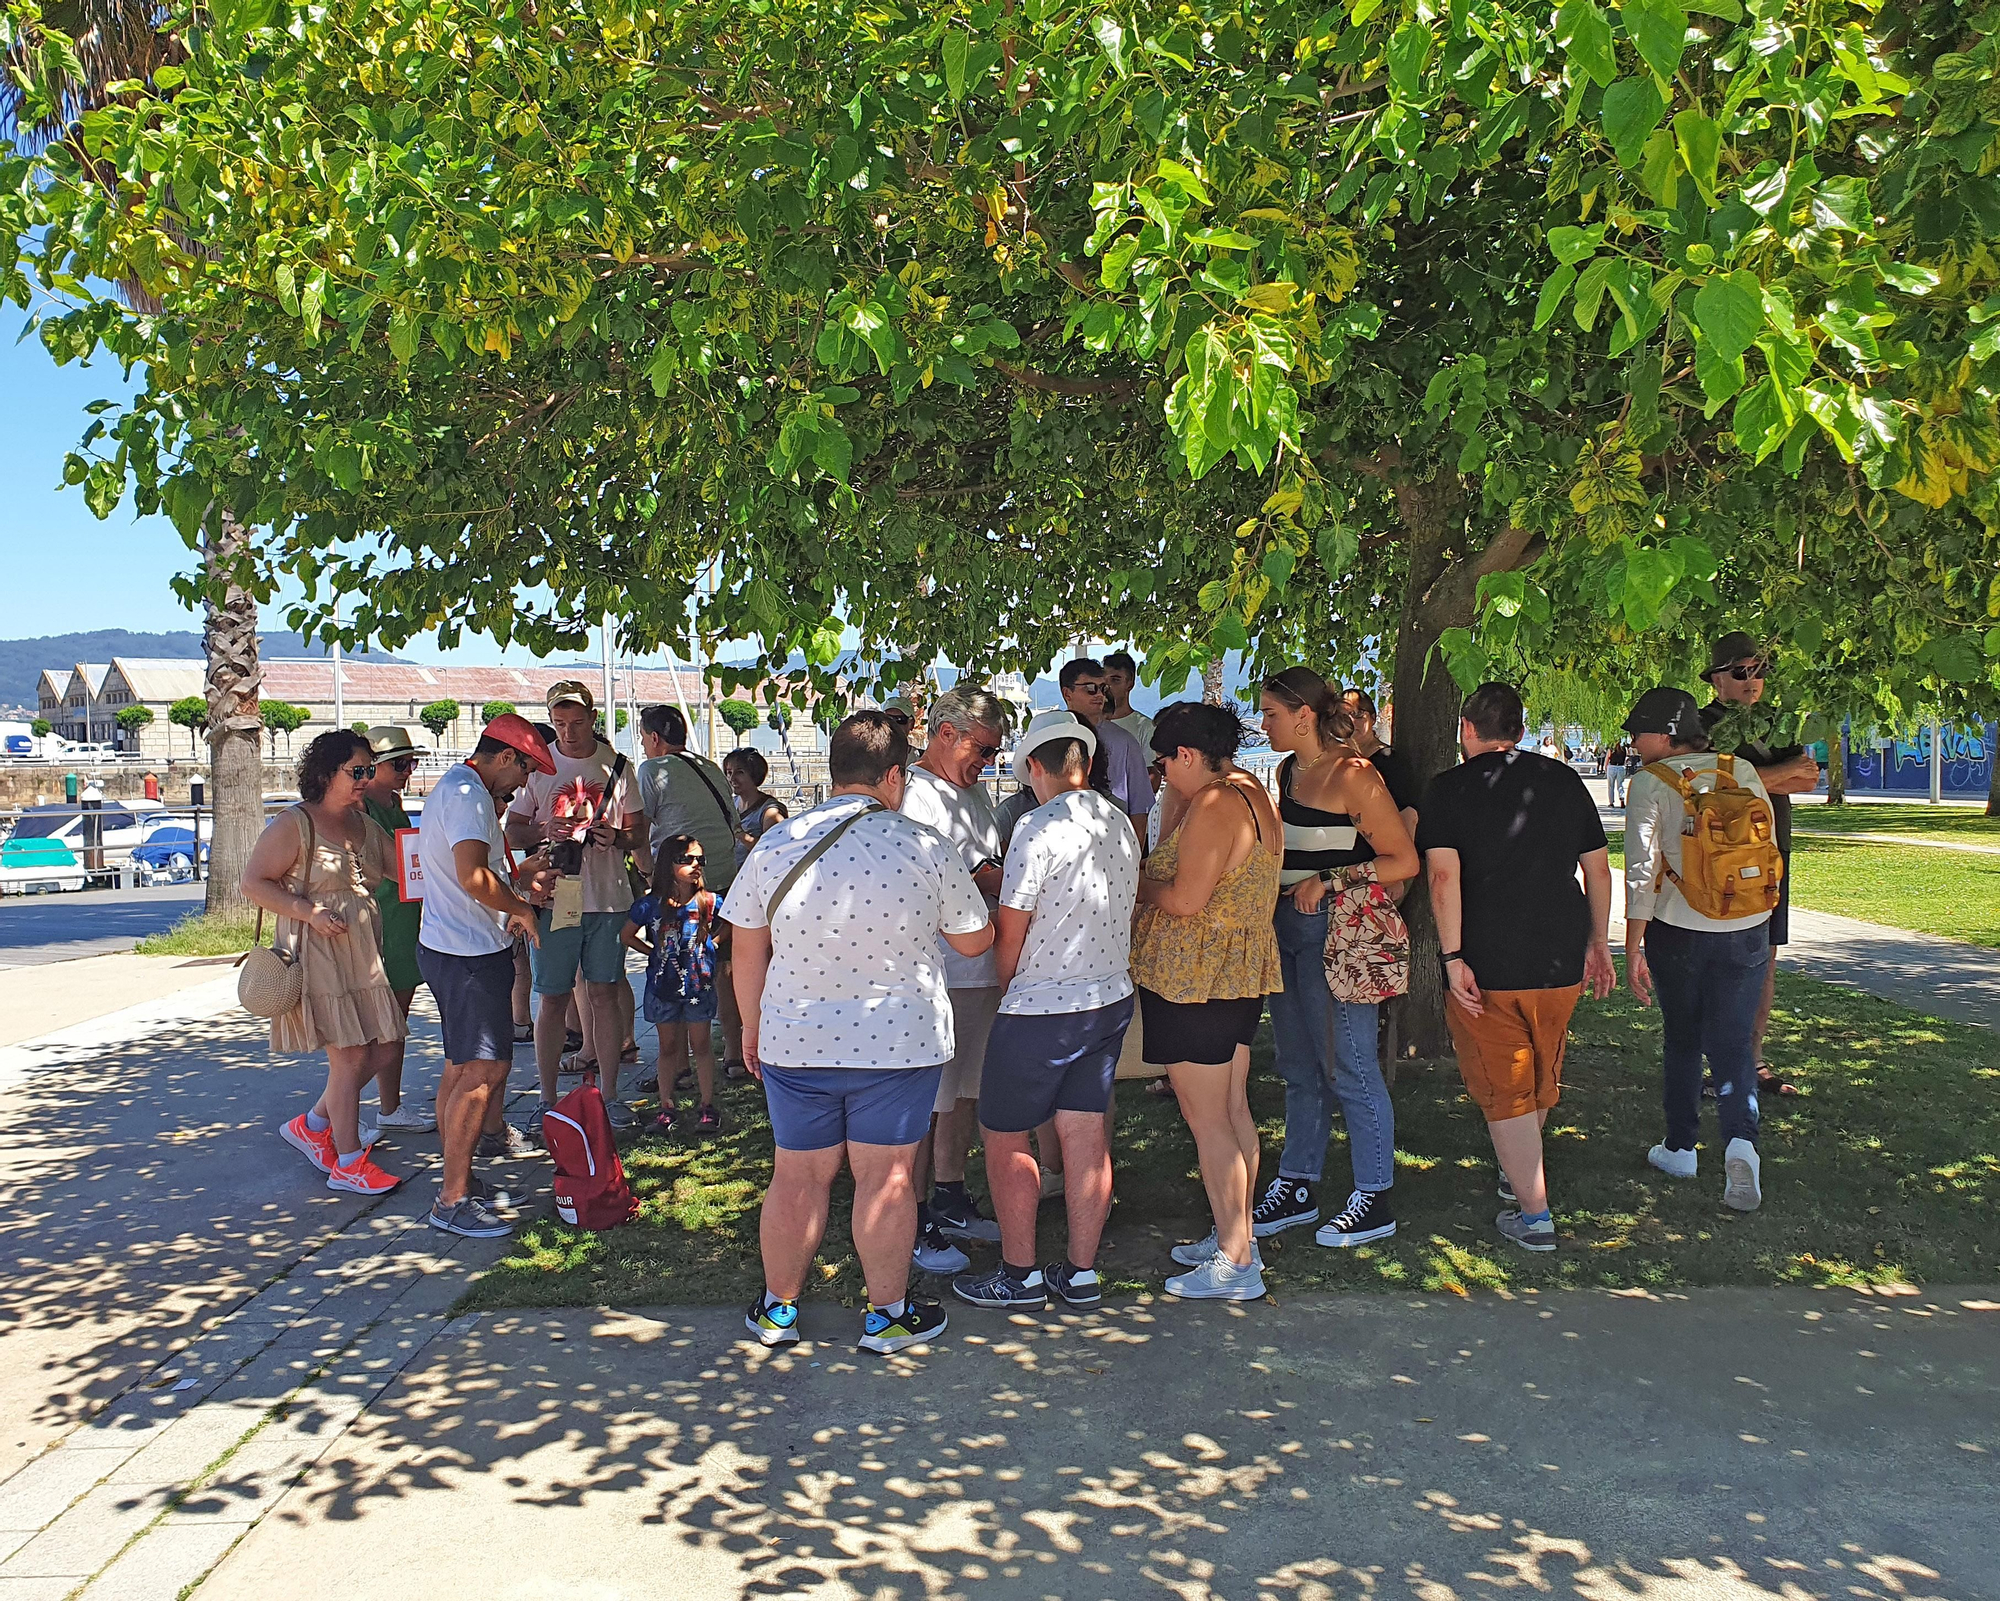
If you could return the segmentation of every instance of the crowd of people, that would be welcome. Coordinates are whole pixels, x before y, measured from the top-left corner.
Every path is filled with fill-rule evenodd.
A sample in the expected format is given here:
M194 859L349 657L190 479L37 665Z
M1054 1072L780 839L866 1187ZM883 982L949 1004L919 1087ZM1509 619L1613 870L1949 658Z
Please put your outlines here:
M1247 1301L1266 1294L1260 1239L1305 1226L1328 1249L1362 1246L1394 1235L1395 1111L1380 1061L1381 1005L1409 989L1410 943L1399 905L1421 876L1439 934L1447 1023L1467 1095L1485 1117L1498 1171L1498 1235L1530 1252L1558 1247L1541 1130L1561 1095L1568 1026L1580 995L1611 993L1612 870L1598 805L1570 764L1523 748L1525 707L1509 684L1481 684L1461 708L1461 761L1423 785L1378 733L1373 699L1294 665L1260 684L1262 730L1281 759L1269 784L1237 763L1245 729L1233 709L1184 700L1149 717L1130 707L1136 665L1119 653L1061 667L1062 705L1015 730L1008 703L975 686L851 714L830 736L828 799L795 817L766 791L762 755L739 748L720 767L690 749L679 711L646 708L637 770L603 739L588 685L557 683L541 726L509 712L429 792L414 830L402 804L417 748L402 728L322 734L300 761L300 799L261 836L242 880L247 898L276 915L303 977L299 1006L272 1021L273 1050L327 1054L324 1092L280 1131L337 1189L378 1195L402 1182L372 1156L379 1130L439 1130L445 1160L430 1224L472 1238L507 1234L506 1205L473 1164L536 1143L564 1070L594 1069L614 1131L637 1130L620 1078L638 1079L627 952L645 960L637 1008L656 1033L651 1132L719 1130L718 1080L734 1071L760 1081L777 1151L760 1218L764 1283L745 1324L766 1345L798 1339L799 1305L843 1166L854 1178L851 1228L867 1288L861 1345L890 1352L944 1330L943 1305L911 1291L913 1270L946 1276L957 1300L999 1309L1098 1305L1097 1253L1112 1199L1114 1089L1121 1070L1162 1079L1192 1134L1213 1228L1175 1249L1170 1296ZM1789 795L1818 780L1810 753L1752 745L1717 754L1709 738L1726 709L1762 695L1764 665L1751 639L1732 633L1711 655L1712 705L1667 686L1638 696L1614 753L1625 812L1626 982L1663 1020L1662 1135L1646 1159L1672 1178L1695 1177L1705 1081L1723 1142L1724 1204L1745 1211L1760 1205L1759 1095L1786 1092L1761 1061L1776 943L1783 943ZM433 1118L401 1096L407 1017L419 982L432 990L447 1059ZM1284 1103L1284 1143L1267 1168L1249 1098L1252 1042L1267 1012ZM502 1122L523 957L531 992L538 1101L518 1130ZM1036 1240L1040 1204L1059 1196L1069 1223L1063 1255L1046 1260ZM1350 1147L1345 1201L1324 1174L1336 1104ZM1010 742L1018 792L996 805L983 776ZM973 1145L983 1148L991 1216L966 1186ZM373 1081L381 1112L365 1124L360 1099Z

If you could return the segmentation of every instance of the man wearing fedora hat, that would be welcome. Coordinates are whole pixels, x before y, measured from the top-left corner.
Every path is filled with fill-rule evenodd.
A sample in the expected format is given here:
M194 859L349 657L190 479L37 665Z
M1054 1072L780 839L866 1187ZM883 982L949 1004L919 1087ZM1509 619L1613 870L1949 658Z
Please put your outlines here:
M986 1051L978 1107L1001 1238L1001 1262L991 1271L960 1276L952 1285L957 1297L982 1307L1034 1309L1052 1296L1072 1307L1096 1306L1102 1297L1093 1263L1112 1193L1106 1118L1117 1063L1134 1008L1129 942L1142 852L1132 823L1116 801L1089 787L1098 733L1066 709L1037 715L1016 743L1015 760L1040 804L1022 819L1007 850L995 919L1001 999ZM1036 1218L1042 1183L1028 1135L1052 1122L1063 1153L1069 1230L1067 1259L1041 1268L1036 1263Z
M1810 752L1800 744L1773 747L1760 740L1746 739L1733 742L1733 753L1756 768L1772 807L1775 837L1786 868L1780 887L1780 900L1768 923L1770 948L1753 1033L1759 1094L1781 1098L1798 1095L1795 1087L1783 1081L1764 1060L1764 1044L1774 1000L1776 953L1788 940L1792 824L1791 795L1812 792L1820 780L1820 768ZM1755 707L1764 695L1768 662L1748 632L1732 631L1713 643L1709 668L1703 673L1716 698L1700 710L1704 730L1714 735L1734 707Z
M414 827L401 801L421 755L407 728L385 724L367 730L376 770L363 791L364 811L401 847L400 833ZM403 901L398 875L385 880L375 891L380 917L383 966L399 1009L407 1019L421 977L416 955L422 912L421 900ZM394 1042L394 1060L377 1074L377 1087L380 1103L379 1128L424 1133L436 1127L435 1119L416 1106L403 1102L401 1092L405 1039Z

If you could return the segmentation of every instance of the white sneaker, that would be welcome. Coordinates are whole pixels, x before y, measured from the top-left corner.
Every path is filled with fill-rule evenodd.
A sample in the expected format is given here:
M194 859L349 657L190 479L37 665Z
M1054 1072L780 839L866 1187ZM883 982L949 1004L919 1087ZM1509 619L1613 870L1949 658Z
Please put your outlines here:
M1211 1229L1211 1233L1198 1242L1178 1245L1172 1248L1170 1255L1175 1262L1185 1267L1198 1268L1219 1254L1219 1241L1215 1231ZM1261 1270L1264 1265L1259 1243L1252 1237L1253 1264Z
M1749 1140L1739 1137L1730 1141L1724 1154L1726 1182L1723 1198L1726 1205L1740 1211L1753 1211L1759 1207L1762 1199L1760 1182L1761 1160L1757 1149Z
M1659 1142L1649 1151L1647 1159L1652 1166L1671 1176L1683 1178L1694 1178L1697 1173L1697 1154L1694 1150L1674 1151Z
M357 1123L357 1133L360 1144L364 1149L371 1146L378 1141L380 1132L379 1123L361 1120Z
M437 1125L434 1117L420 1110L408 1101L403 1101L395 1111L380 1114L377 1120L378 1128L414 1132L427 1132L435 1130Z
M1254 1261L1248 1267L1238 1267L1218 1252L1205 1263L1186 1274L1170 1277L1165 1282L1165 1293L1182 1299L1213 1299L1244 1301L1260 1298L1267 1293L1260 1264Z
M933 1228L919 1230L913 1251L913 1261L921 1271L936 1274L949 1274L963 1271L970 1267L970 1259L965 1253Z

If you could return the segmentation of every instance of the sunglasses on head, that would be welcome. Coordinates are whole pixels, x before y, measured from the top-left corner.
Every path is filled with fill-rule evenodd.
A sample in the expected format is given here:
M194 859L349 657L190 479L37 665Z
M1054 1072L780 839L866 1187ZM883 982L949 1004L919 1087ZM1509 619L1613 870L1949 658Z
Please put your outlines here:
M372 763L349 765L346 770L349 776L357 782L363 782L373 777L376 771L376 764Z

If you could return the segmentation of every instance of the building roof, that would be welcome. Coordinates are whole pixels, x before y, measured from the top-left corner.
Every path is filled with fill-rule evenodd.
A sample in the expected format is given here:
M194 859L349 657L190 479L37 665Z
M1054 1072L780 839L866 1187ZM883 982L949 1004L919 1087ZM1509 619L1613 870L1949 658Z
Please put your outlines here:
M41 672L38 683L38 694L44 690L59 703L66 699L68 676L59 669L47 668Z
M525 710L541 705L550 686L565 679L581 679L596 693L601 693L602 670L594 664L583 667L451 667L343 661L343 693L348 701L371 703L415 702L418 707L440 699L455 699L472 712L491 699L510 701ZM326 658L265 660L262 693L269 698L321 706L333 700L333 663ZM684 696L691 705L708 699L709 689L698 670L618 669L615 683L621 702L631 692L641 704L670 703Z
M205 663L199 658L134 658L116 657L110 666L137 702L173 702L189 696L205 694Z
M93 700L100 694L104 678L109 669L109 664L78 663L73 666L62 693L65 701L80 682L87 695Z

